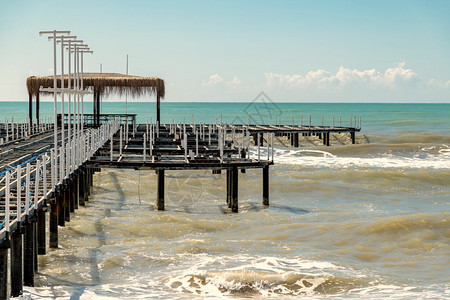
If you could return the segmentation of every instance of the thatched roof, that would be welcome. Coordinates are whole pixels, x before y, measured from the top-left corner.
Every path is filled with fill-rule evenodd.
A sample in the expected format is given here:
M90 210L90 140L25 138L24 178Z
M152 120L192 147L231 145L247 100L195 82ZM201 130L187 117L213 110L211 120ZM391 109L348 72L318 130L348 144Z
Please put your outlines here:
M134 97L139 96L156 94L162 98L165 96L165 89L164 80L155 77L151 78L127 75L115 73L83 73L84 89L93 91L102 95L108 95L114 93L120 95L126 94ZM32 76L27 78L27 84L28 92L33 95L38 95L40 87L49 88L53 88L54 79L53 76L40 77ZM57 86L61 87L61 76L57 76ZM68 81L68 76L64 75L65 86L67 89ZM72 88L74 85L72 77Z

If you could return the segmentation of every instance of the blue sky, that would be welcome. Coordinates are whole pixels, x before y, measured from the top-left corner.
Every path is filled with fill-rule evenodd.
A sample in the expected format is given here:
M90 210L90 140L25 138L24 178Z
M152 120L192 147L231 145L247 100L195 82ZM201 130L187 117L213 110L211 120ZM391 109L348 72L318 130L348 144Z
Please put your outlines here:
M52 43L37 33L41 30L68 30L87 42L95 53L85 57L85 71L98 72L102 63L103 72L125 72L127 54L129 54L129 74L152 77L157 75L166 81L166 101L251 101L263 90L275 101L318 102L450 102L450 1L114 1L44 1L16 1L1 1L0 8L0 100L27 100L25 81L29 75L46 76L52 72ZM109 100L119 100L118 95Z

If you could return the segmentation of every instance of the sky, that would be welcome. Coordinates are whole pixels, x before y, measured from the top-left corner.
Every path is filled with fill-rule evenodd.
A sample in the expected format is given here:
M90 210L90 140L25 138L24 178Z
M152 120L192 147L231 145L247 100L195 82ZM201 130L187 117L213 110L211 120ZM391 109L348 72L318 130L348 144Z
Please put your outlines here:
M0 101L28 99L25 83L27 77L51 75L53 71L53 46L46 36L38 36L41 30L69 30L87 43L95 53L84 58L85 72L99 72L101 63L103 72L126 73L126 57L129 56L129 74L163 78L166 85L166 101L252 101L262 90L275 102L450 102L450 1L394 1L322 1L263 1L195 1L107 0L48 1L2 0L0 4ZM109 96L109 101L120 100L119 96Z

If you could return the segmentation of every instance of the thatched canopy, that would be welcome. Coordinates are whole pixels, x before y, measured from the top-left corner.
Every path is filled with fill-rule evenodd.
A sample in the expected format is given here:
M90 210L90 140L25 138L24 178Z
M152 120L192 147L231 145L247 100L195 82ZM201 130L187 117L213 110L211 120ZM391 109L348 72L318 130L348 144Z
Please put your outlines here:
M83 75L84 89L93 91L95 93L101 95L107 95L115 93L119 95L123 95L126 94L134 97L136 96L151 95L155 94L159 97L163 98L165 95L165 89L164 80L155 77L151 78L113 73L84 73ZM32 76L27 78L27 86L29 94L36 96L38 95L40 87L49 88L53 88L54 80L53 76L40 77ZM57 76L57 86L61 88L61 76ZM64 84L67 89L68 83L68 76L64 75L65 80ZM72 77L72 88L74 85L74 81Z

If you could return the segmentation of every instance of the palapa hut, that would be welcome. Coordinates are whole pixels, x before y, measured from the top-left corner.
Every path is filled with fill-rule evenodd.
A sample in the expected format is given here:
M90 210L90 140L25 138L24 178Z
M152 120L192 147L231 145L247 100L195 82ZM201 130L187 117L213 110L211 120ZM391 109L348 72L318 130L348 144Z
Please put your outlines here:
M160 99L165 97L165 87L164 80L154 77L151 78L113 73L83 73L83 90L93 91L94 115L95 125L99 126L100 106L100 102L101 96L115 93L119 95L141 96L150 95L156 95L157 103L157 121L160 122ZM39 97L40 93L49 93L39 91L40 87L49 88L53 88L54 82L54 77L50 76L40 77L32 76L27 78L27 87L29 95L29 117L31 123L32 117L32 97L36 96L36 119L39 120ZM67 88L68 84L68 76L64 75L64 87ZM57 76L57 87L61 87L61 76ZM74 87L74 80L72 76L71 81L71 86Z

